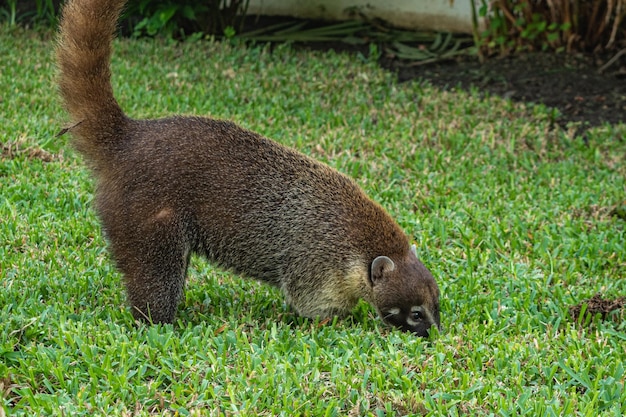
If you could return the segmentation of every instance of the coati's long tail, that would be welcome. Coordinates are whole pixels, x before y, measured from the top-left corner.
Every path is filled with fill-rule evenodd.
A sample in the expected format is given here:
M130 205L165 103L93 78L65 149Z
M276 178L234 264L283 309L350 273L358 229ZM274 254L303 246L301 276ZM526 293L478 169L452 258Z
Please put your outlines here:
M120 13L126 1L122 0L68 0L63 8L58 39L57 58L60 73L58 81L62 98L75 126L70 130L74 135L76 148L92 163L96 164L109 156L121 138L120 131L126 121L126 117L114 97L111 84L110 61L112 42Z

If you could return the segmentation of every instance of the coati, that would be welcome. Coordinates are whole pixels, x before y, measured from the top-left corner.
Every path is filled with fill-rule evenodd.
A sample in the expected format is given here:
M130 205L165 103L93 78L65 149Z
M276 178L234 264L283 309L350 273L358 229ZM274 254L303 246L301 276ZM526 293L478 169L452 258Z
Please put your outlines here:
M198 252L215 264L240 274L281 288L289 304L302 316L325 318L349 313L360 298L371 303L385 323L425 337L431 327L440 325L439 289L432 275L417 258L401 228L347 176L296 151L223 120L176 116L155 120L135 120L126 116L114 97L110 77L110 58L115 29L125 0L68 0L63 8L57 48L60 93L72 121L73 144L92 169L96 182L95 205L114 260L123 274L134 318L150 322L173 322L184 287L190 255Z

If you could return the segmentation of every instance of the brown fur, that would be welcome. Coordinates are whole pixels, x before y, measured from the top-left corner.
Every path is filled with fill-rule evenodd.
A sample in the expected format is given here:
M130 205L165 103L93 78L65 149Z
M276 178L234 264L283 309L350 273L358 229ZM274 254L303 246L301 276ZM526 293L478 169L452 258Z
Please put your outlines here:
M291 304L300 315L326 317L349 312L360 298L370 301L384 317L394 313L409 315L412 306L422 306L427 312L419 326L393 323L399 327L425 336L431 325L439 325L439 291L432 276L411 251L407 237L382 208L366 196L352 180L329 167L293 150L225 121L196 117L173 117L155 120L132 120L125 115L114 98L110 80L109 64L113 34L124 0L68 0L62 15L57 56L60 69L60 92L75 126L71 130L76 146L93 169L97 183L96 204L115 262L124 275L129 299L135 318L158 322L172 322L182 293L190 254L200 253L216 264L240 274L280 287Z

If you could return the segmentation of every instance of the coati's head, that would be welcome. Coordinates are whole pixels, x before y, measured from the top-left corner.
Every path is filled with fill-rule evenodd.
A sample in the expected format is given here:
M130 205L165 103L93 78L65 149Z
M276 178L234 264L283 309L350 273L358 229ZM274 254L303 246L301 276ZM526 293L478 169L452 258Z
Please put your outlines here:
M404 331L412 332L419 336L427 337L430 327L435 326L440 327L439 296L439 289L430 271L417 259L415 247L414 245L404 258L394 261L386 256L379 256L372 261L370 269L370 282L373 292L373 303L383 321L388 324Z

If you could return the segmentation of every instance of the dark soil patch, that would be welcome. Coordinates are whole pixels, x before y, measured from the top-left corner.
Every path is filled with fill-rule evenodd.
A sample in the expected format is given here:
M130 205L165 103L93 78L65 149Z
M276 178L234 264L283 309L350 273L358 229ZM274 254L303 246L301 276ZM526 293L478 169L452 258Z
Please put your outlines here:
M623 309L626 304L626 297L621 297L612 300L603 298L600 294L596 294L591 299L585 300L578 304L569 308L570 314L573 320L578 321L582 312L585 316L581 322L586 322L587 317L593 317L597 314L601 315L602 320L606 320L613 311L619 310Z
M397 72L400 81L416 79L428 80L432 85L442 88L452 88L459 87L465 89L473 87L488 94L501 96L516 101L540 103L559 110L560 115L557 121L562 125L572 122L581 122L583 127L595 126L604 123L626 123L626 53L621 55L601 73L599 71L613 56L595 56L536 53L502 58L491 58L482 64L476 59L469 59L419 66L408 66L404 63L392 60L383 60L383 65Z

